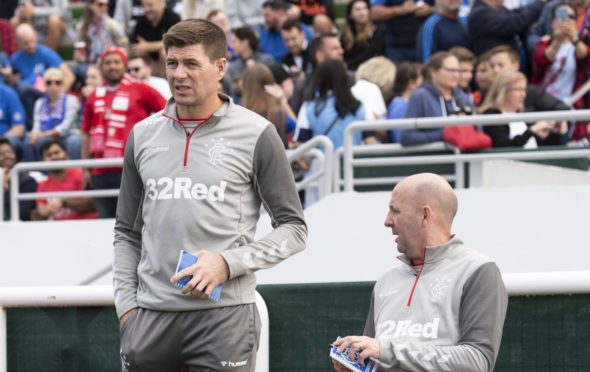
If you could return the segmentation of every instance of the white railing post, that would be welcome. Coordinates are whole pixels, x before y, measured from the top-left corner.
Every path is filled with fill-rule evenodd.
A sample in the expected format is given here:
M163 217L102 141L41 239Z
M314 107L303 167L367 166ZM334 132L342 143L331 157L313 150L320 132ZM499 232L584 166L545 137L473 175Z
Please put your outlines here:
M8 363L7 360L7 331L6 310L0 305L0 372L7 372L7 367Z
M269 344L269 318L268 309L264 300L262 296L256 291L256 306L260 317L261 325L261 330L260 334L259 345L256 357L256 372L267 372L270 370L269 363L269 357L270 353Z
M352 166L353 154L353 125L358 122L354 122L345 128L344 135L343 144L344 150L343 154L344 186L344 192L350 192L354 190L353 185L353 170Z
M20 216L20 211L18 199L19 191L19 173L17 168L18 164L11 169L10 188L10 205L11 221L18 221Z

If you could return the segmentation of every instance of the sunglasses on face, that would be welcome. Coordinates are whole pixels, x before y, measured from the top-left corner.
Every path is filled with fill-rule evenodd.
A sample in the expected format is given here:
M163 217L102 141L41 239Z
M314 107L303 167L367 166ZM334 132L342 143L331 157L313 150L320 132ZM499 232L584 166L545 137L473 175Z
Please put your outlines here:
M46 80L45 83L48 86L54 85L59 86L62 84L62 81L58 80Z

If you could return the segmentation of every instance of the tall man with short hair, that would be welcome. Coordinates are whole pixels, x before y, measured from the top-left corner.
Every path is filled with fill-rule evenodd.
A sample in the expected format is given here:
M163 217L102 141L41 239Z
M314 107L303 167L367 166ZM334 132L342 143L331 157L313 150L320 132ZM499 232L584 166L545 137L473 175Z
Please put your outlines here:
M452 223L458 208L457 197L448 182L438 175L426 173L409 176L397 184L392 193L385 225L397 236L395 240L402 264L390 269L382 275L375 285L363 336L348 336L334 342L342 351L351 345L350 357L359 352L359 361L371 357L395 370L464 371L493 371L501 340L508 299L499 269L493 261L465 245L461 239L452 233ZM337 371L347 371L341 364L333 362Z
M114 281L116 308L121 327L121 357L124 369L131 371L217 371L229 364L232 371L254 371L260 324L255 304L255 271L275 265L305 247L307 231L301 206L283 145L273 124L255 113L234 104L229 96L218 94L218 84L226 70L226 38L222 30L211 22L200 19L189 19L174 25L164 37L166 56L166 73L173 95L165 109L136 125L131 132L127 145L115 230ZM265 206L273 222L274 230L258 241L253 240L261 206ZM198 257L196 263L176 273L177 262L182 249ZM218 301L208 299L218 284L224 284ZM189 280L181 291L177 286L183 277Z

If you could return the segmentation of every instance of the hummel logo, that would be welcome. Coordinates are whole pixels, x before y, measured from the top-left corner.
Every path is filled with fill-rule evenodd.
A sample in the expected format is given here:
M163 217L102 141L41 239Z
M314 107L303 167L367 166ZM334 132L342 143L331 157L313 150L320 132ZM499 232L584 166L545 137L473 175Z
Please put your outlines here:
M242 361L235 362L229 361L220 361L220 364L224 367L238 367L243 366L247 364L247 360Z
M160 146L156 147L149 147L144 150L145 155L149 155L155 153L169 151L169 146Z

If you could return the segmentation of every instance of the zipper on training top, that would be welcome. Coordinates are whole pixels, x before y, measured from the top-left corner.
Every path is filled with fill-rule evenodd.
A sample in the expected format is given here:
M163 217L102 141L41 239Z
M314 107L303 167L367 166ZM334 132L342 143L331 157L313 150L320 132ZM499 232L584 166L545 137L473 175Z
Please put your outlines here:
M190 142L190 140L197 129L211 118L211 116L207 118L187 119L178 119L182 126L182 122L189 121L193 122L194 121L202 121L196 125L191 131L189 131L183 126L186 136L184 155L183 166L185 167L187 166L188 158L188 154Z
M425 268L426 245L425 247L424 245L422 261L420 264L410 264L410 265L416 272L416 278L412 287L406 306L410 307L416 287L418 283L420 277Z

